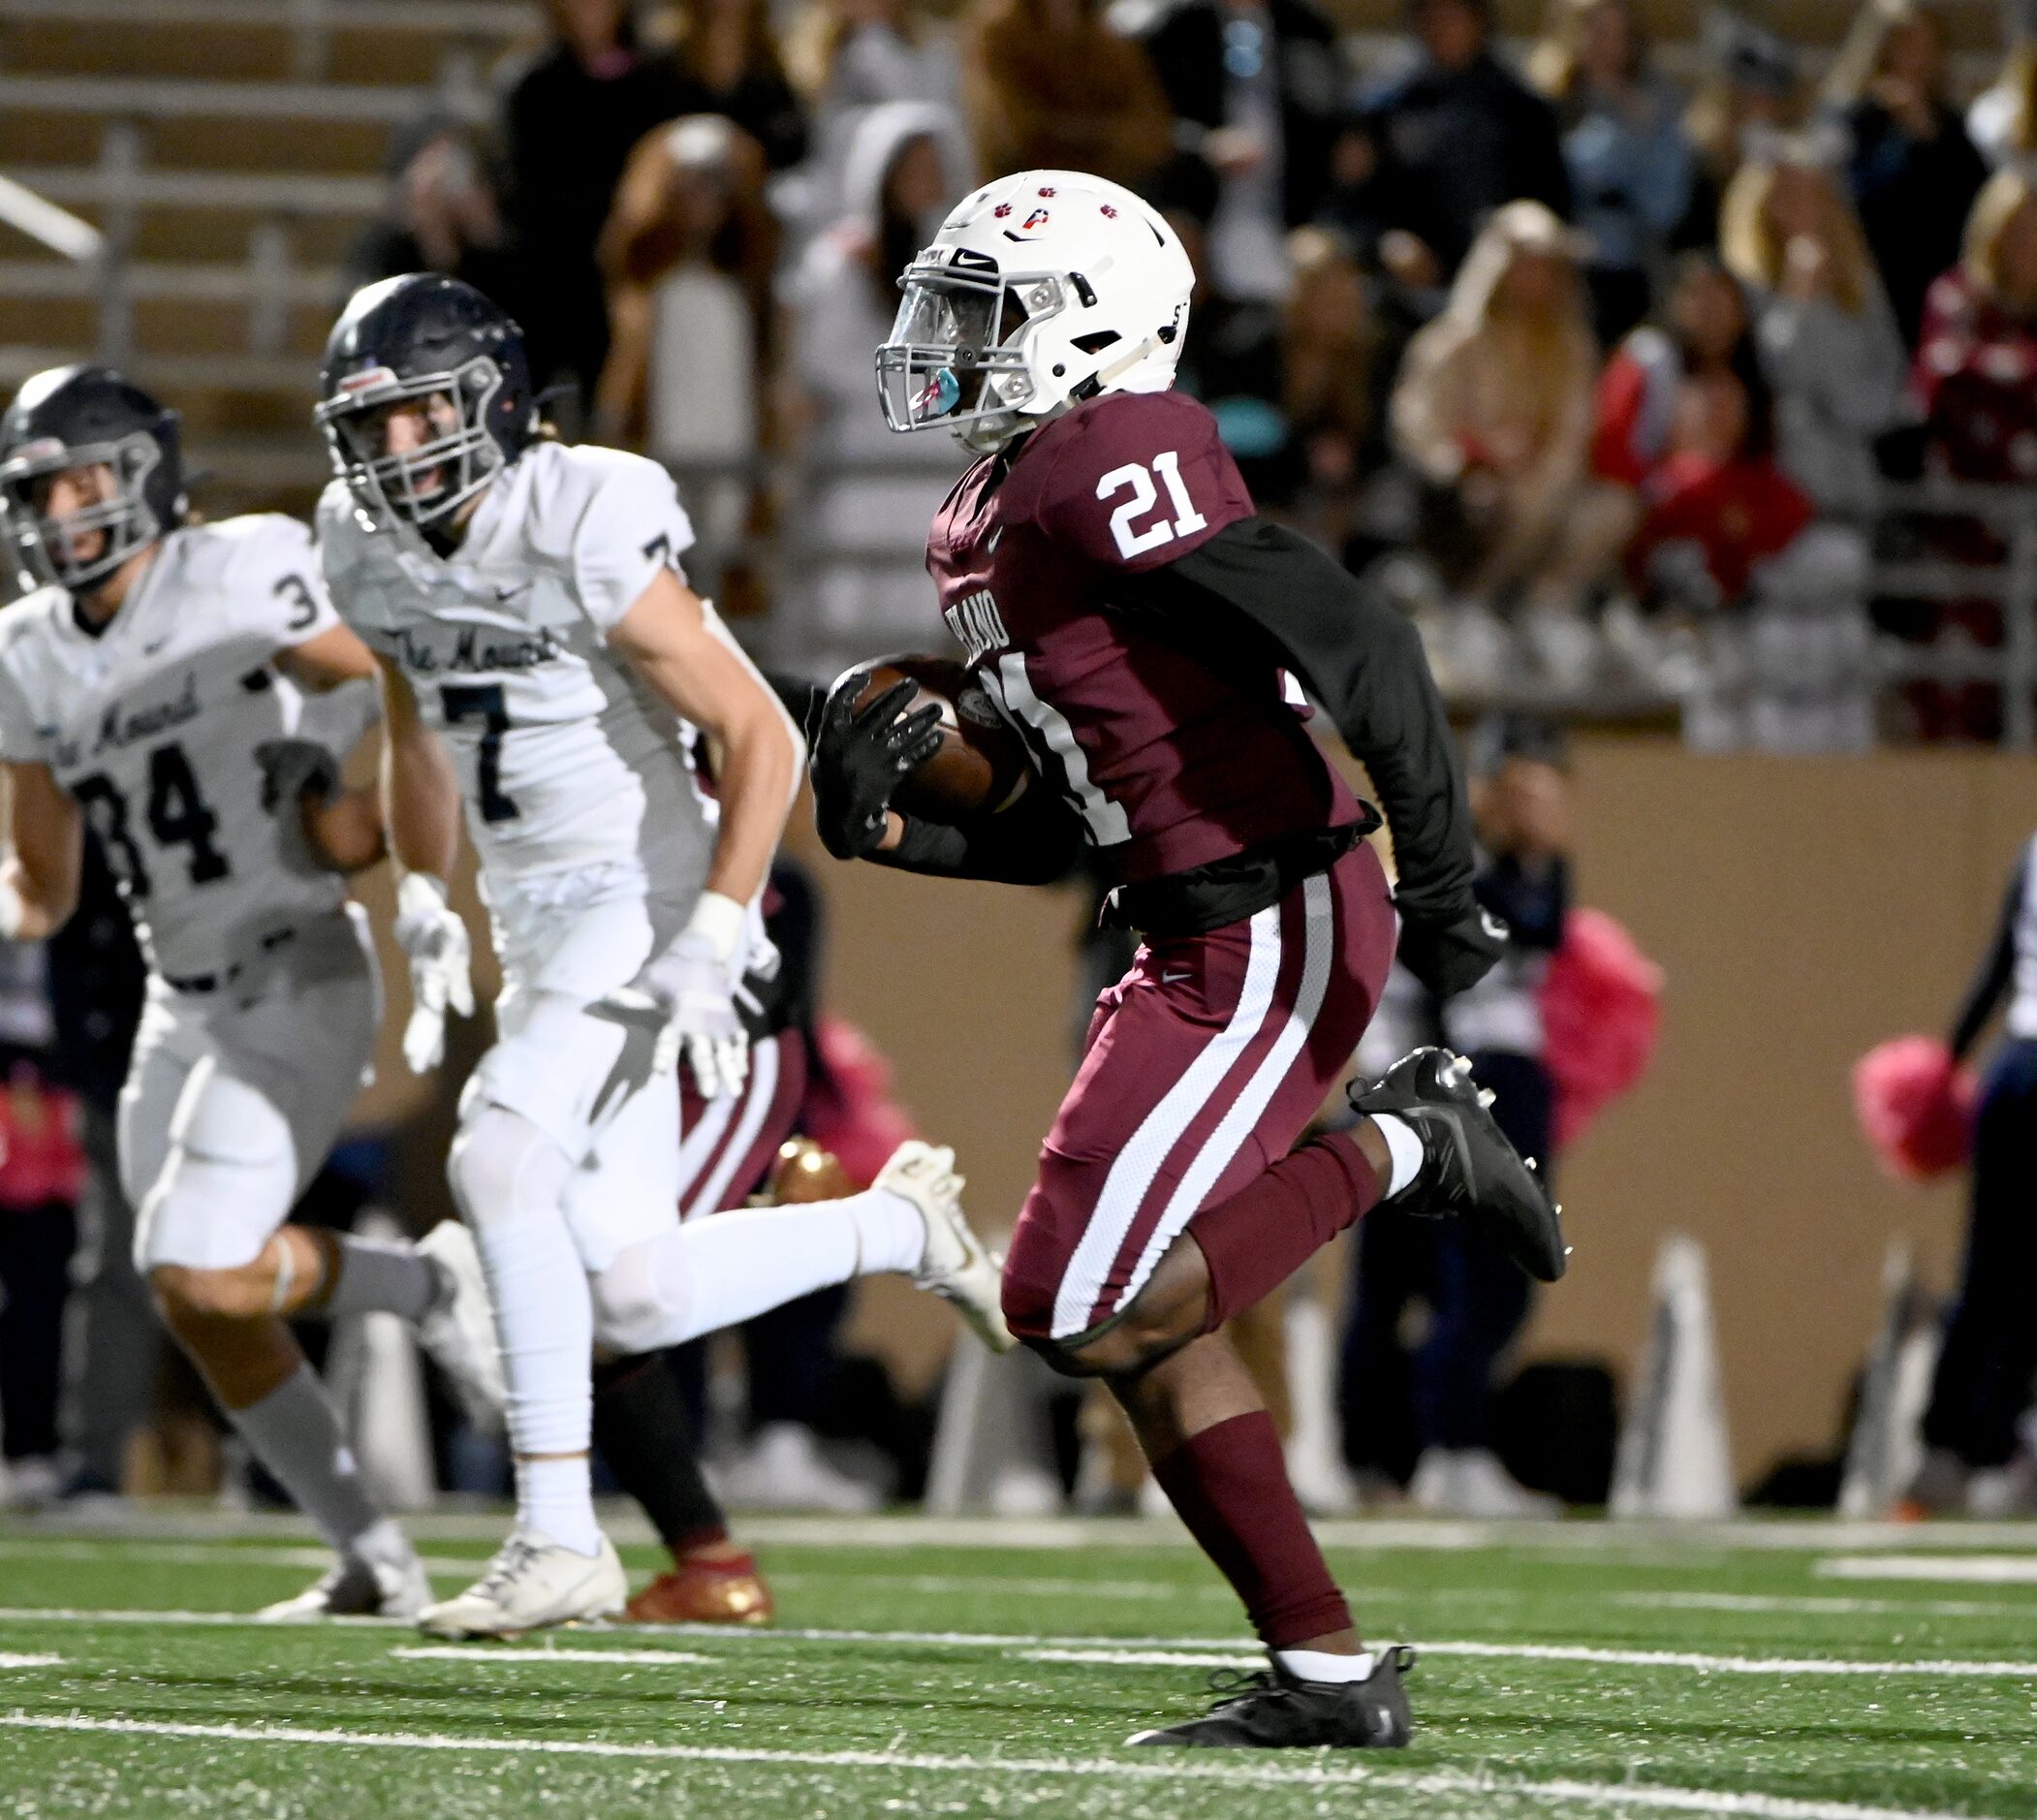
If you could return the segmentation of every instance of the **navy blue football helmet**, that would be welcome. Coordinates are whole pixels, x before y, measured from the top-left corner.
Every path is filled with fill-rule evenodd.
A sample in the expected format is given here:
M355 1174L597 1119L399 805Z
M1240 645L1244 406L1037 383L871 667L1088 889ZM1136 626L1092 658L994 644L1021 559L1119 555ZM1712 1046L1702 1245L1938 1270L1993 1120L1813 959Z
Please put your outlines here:
M424 527L442 521L480 491L537 437L539 421L521 330L506 312L471 286L438 273L411 273L381 281L355 293L329 336L315 419L329 440L336 470L370 516ZM417 447L392 454L384 450L383 425L388 405L438 396L447 400L452 414L438 432Z
M189 512L176 414L118 373L99 365L78 364L45 370L25 381L0 420L0 523L23 566L36 578L77 591L89 590L140 550L183 523ZM60 473L103 466L113 477L107 496L59 516L47 516L51 481Z

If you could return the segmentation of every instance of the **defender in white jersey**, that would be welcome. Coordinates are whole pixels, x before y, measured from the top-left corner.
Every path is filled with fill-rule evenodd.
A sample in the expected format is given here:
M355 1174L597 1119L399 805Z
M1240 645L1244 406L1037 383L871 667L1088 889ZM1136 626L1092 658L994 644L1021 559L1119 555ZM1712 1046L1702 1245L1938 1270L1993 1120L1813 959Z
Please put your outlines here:
M467 1084L448 1173L488 1275L504 1355L517 1480L517 1524L486 1577L422 1619L439 1635L505 1634L620 1610L626 1585L588 1498L590 1355L662 1349L863 1271L903 1271L954 1301L992 1344L1006 1345L993 1266L961 1218L952 1152L903 1145L871 1191L842 1201L738 1212L678 1226L678 1099L669 1076L681 1048L709 1098L737 1090L747 1062L741 982L773 962L756 904L798 783L802 741L774 695L683 577L691 530L665 471L627 453L561 446L541 436L519 330L492 302L458 281L416 273L357 293L330 334L320 412L340 476L319 507L320 551L337 609L381 659L386 687L387 820L401 878L397 935L412 957L414 1007L405 1051L421 1069L439 1060L444 1012L471 1008L465 929L446 905L462 802L505 971L495 1043ZM719 807L696 786L695 729L718 747Z
M501 1396L478 1265L464 1232L451 1222L419 1248L376 1244L283 1224L296 1198L327 1155L369 1062L381 1005L371 947L340 875L316 863L308 840L330 843L338 827L298 827L300 780L325 762L303 691L366 694L373 659L333 617L307 531L291 518L257 515L207 526L187 523L174 420L154 399L106 369L73 366L30 379L0 422L0 516L14 552L49 582L0 615L0 757L10 774L14 853L0 872L0 934L47 936L74 908L84 829L96 832L133 914L149 967L146 1001L118 1114L123 1187L138 1209L136 1253L164 1315L251 1448L318 1524L340 1557L316 1586L273 1615L413 1614L430 1595L410 1546L360 1488L334 1411L282 1318L390 1309L418 1320L424 1339L479 1396ZM338 702L328 730L356 737L368 721Z

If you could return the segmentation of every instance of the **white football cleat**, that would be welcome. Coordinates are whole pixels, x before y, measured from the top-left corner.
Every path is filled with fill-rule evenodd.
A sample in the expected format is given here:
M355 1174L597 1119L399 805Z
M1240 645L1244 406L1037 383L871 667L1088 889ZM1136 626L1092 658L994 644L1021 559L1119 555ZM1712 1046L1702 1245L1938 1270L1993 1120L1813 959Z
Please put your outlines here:
M426 1634L451 1639L515 1637L536 1629L617 1616L627 1601L627 1578L611 1542L603 1535L599 1552L591 1557L572 1551L532 1530L513 1533L479 1581L455 1597L430 1606L419 1615L419 1628Z
M434 1594L421 1564L406 1545L401 1557L373 1560L358 1554L343 1555L305 1591L261 1609L253 1616L259 1623L296 1623L349 1616L416 1617L430 1605Z
M728 1504L742 1509L864 1516L879 1509L883 1500L874 1487L838 1470L823 1454L812 1431L798 1422L780 1421L761 1427L746 1451L734 1461L718 1482Z
M1562 1516L1562 1502L1551 1494L1532 1491L1514 1480L1490 1450L1430 1448L1423 1451L1408 1488L1408 1502L1426 1514L1490 1521L1517 1520L1549 1521Z
M506 1399L504 1370L486 1280L472 1237L460 1221L447 1218L417 1243L417 1251L434 1264L444 1283L441 1296L416 1325L419 1342L450 1378L472 1424L487 1431L501 1431Z
M965 1180L955 1173L954 1149L912 1140L898 1146L872 1184L909 1201L921 1214L926 1233L922 1264L912 1276L916 1285L949 1300L992 1352L1005 1353L1017 1344L1001 1312L1001 1259L987 1251L969 1226L958 1203Z

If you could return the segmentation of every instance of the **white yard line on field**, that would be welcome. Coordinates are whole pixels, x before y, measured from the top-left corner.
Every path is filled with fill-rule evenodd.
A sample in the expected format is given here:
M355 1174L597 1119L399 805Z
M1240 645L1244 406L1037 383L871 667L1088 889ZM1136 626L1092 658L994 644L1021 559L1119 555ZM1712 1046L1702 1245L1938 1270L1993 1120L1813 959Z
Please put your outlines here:
M1184 1585L1178 1583L1119 1579L1091 1582L1074 1579L907 1575L847 1571L769 1571L767 1576L773 1586L876 1587L932 1594L964 1594L980 1597L987 1593L1022 1597L1100 1598L1114 1601L1175 1602L1185 1599L1230 1602L1237 1596L1225 1585ZM1367 1598L1389 1597L1388 1589L1366 1586Z
M1236 1638L1044 1636L1005 1633L686 1625L658 1628L662 1633L694 1641L750 1644L828 1643L1006 1650L1019 1659L1113 1664L1239 1665L1259 1659L1252 1647ZM1896 1675L1943 1678L2037 1679L2037 1662L1743 1656L1521 1642L1441 1641L1417 1644L1426 1653L1443 1656L1528 1659L1743 1675L1867 1677ZM251 1616L218 1613L8 1609L0 1609L0 1621L267 1627ZM576 1652L586 1659L622 1659L635 1652L652 1660L695 1660L676 1651L611 1651L597 1647ZM396 1628L408 1627L403 1619L307 1620ZM496 1659L519 1652L511 1645L481 1647L475 1659ZM637 1628L620 1624L606 1633L629 1637ZM604 1633L597 1627L575 1632L582 1638ZM544 1650L524 1648L520 1653L542 1657Z
M1227 1587L1124 1577L1099 1581L1034 1577L987 1579L955 1575L870 1573L847 1569L772 1571L771 1584L786 1586L852 1585L938 1595L982 1593L988 1588L1017 1597L1075 1597L1123 1601L1174 1602L1184 1598L1224 1602L1236 1597ZM333 1560L329 1550L317 1546L137 1541L110 1537L30 1537L0 1540L0 1557L100 1563L113 1560L228 1570L250 1566L324 1568ZM478 1553L472 1556L422 1555L419 1562L428 1573L472 1576L487 1565L487 1556ZM1368 1597L1388 1597L1394 1589L1367 1587Z
M941 1631L679 1625L655 1627L657 1632L688 1643L715 1642L738 1645L819 1643L1007 1651L1018 1659L1202 1665L1206 1657L1218 1666L1246 1665L1261 1659L1253 1646L1236 1637L1204 1638L1069 1636ZM1979 1679L2037 1679L2037 1662L1763 1657L1560 1645L1559 1643L1456 1641L1417 1642L1418 1649L1439 1656L1537 1659L1644 1668L1665 1667L1722 1674L1869 1677L1887 1675ZM0 1621L269 1627L251 1616L216 1613L7 1609L0 1609ZM578 1640L608 1634L623 1640L642 1633L639 1627L620 1625L576 1629ZM363 1627L409 1628L407 1620L389 1618L307 1620ZM488 1658L517 1652L515 1645L485 1646ZM625 1654L596 1647L581 1652L590 1658ZM544 1650L525 1647L523 1653L541 1656Z
M2037 1661L1994 1661L1887 1659L1870 1661L1813 1657L1784 1658L1523 1643L1511 1644L1455 1641L1418 1645L1425 1653L1445 1656L1533 1659L1616 1666L1682 1668L1698 1672L1742 1675L1869 1677L1891 1675L1947 1678L2037 1679Z
M195 1566L224 1570L252 1566L326 1568L333 1562L332 1551L322 1546L278 1546L131 1541L114 1538L13 1538L0 1541L0 1559L20 1558L97 1563L113 1560L153 1565ZM418 1558L427 1573L473 1574L487 1566L487 1557L478 1553L471 1556L423 1555Z
M1098 1581L1045 1577L996 1578L857 1571L853 1569L773 1571L770 1581L781 1586L848 1585L936 1595L997 1593L1021 1598L1072 1597L1132 1603L1193 1600L1226 1604L1234 1596L1227 1587L1121 1577ZM110 1537L28 1537L0 1538L0 1557L92 1562L113 1558L140 1563L230 1570L250 1566L321 1568L330 1563L330 1552L320 1546L140 1541ZM1714 1593L1698 1591L1621 1592L1583 1587L1566 1592L1567 1599L1603 1598L1625 1607L1813 1615L1905 1615L1974 1617L2037 1615L2037 1605L1995 1602L1936 1602ZM2037 1585L2037 1558L1985 1554L1950 1556L1841 1556L1818 1563L1815 1571L1826 1578ZM1367 1602L1398 1601L1519 1603L1525 1595L1516 1588L1416 1588L1366 1584L1362 1589ZM424 1554L420 1563L429 1573L454 1577L480 1572L486 1557Z
M743 1515L738 1519L745 1542L765 1546L891 1549L1011 1549L1017 1551L1069 1552L1114 1546L1136 1549L1195 1546L1184 1526L1170 1512L1148 1518L948 1518L910 1514L861 1519ZM1327 1521L1314 1525L1326 1544L1360 1551L1390 1550L1454 1553L1488 1549L1533 1530L1534 1525L1520 1525L1511 1533L1502 1525L1472 1522L1369 1518Z
M592 1649L546 1647L510 1648L499 1645L396 1647L390 1651L392 1657L410 1660L480 1662L494 1665L590 1663L633 1665L703 1665L715 1663L719 1658L695 1652L656 1649Z
M1960 1522L1956 1525L1763 1519L1702 1522L1576 1521L1560 1522L1466 1522L1453 1519L1366 1518L1320 1521L1314 1528L1327 1547L1354 1551L1467 1551L1501 1548L1543 1553L1638 1552L1668 1565L1703 1550L1840 1552L1987 1549L2037 1558L2037 1536L2028 1522ZM745 1539L760 1545L817 1549L931 1549L1085 1552L1103 1548L1194 1547L1175 1519L932 1517L917 1514L854 1519L742 1515ZM313 1534L302 1519L280 1513L232 1513L196 1501L147 1500L91 1516L65 1509L10 1522L13 1533L26 1540L43 1535L177 1540L239 1538L309 1543ZM405 1528L419 1541L497 1545L510 1524L507 1512L453 1508L405 1518ZM640 1514L612 1499L601 1503L603 1524L616 1544L655 1542L655 1535Z
M1645 1610L1685 1610L1804 1616L1894 1616L1927 1617L2037 1617L2037 1602L1908 1599L1833 1596L1739 1594L1694 1591L1616 1592L1606 1596L1615 1605Z
M1929 1554L1895 1555L1855 1554L1827 1557L1814 1563L1813 1572L1817 1578L1862 1581L1889 1581L2037 1585L2037 1554Z
M1447 1641L1416 1644L1417 1651L1426 1656L1541 1660L1608 1666L1681 1669L1700 1673L1797 1677L1878 1677L1890 1675L1982 1679L2037 1679L2037 1662L1933 1660L1861 1660L1739 1656L1576 1646ZM1264 1658L1240 1649L1215 1653L1199 1649L1172 1650L1163 1647L1150 1648L1025 1647L1018 1652L1020 1659L1041 1662L1104 1665L1248 1667Z
M1227 1587L1122 1578L1095 1582L1071 1579L1036 1578L986 1580L980 1577L794 1570L770 1573L773 1585L851 1585L938 1595L982 1593L988 1587L1015 1597L1077 1597L1134 1602L1173 1602L1185 1598L1229 1602L1234 1596ZM110 1560L230 1571L249 1566L323 1568L331 1565L331 1552L324 1547L188 1542L129 1541L116 1538L30 1538L0 1539L0 1559L21 1558L98 1563ZM472 1577L487 1565L487 1557L478 1553L471 1556L421 1555L420 1564L427 1573ZM1380 1588L1368 1588L1371 1597L1386 1596Z
M1265 1665L1265 1653L1239 1647L1229 1651L1154 1648L1080 1648L1058 1647L1025 1648L1016 1652L1020 1660L1048 1664L1152 1667L1203 1667L1245 1670Z
M147 1610L0 1607L0 1622L157 1625L172 1627L271 1628L280 1629L333 1625L345 1628L383 1628L415 1629L415 1619L377 1616L317 1617L277 1620L261 1619L249 1613L204 1612L185 1610Z
M1234 1597L1227 1587L1125 1577L1097 1581L1048 1577L995 1578L860 1571L847 1569L773 1571L771 1582L786 1587L823 1585L892 1589L931 1595L981 1594L987 1590L1019 1598L1071 1597L1134 1603L1195 1600L1225 1604ZM223 1537L210 1542L135 1541L116 1537L25 1537L0 1539L0 1557L95 1562L109 1559L228 1570L245 1566L323 1568L332 1557L323 1546L237 1545ZM2037 1616L2037 1604L1741 1594L1696 1591L1613 1591L1586 1587L1567 1590L1568 1600L1601 1598L1629 1608L1812 1615L1907 1615L1955 1617ZM2037 1585L2037 1558L1987 1554L1952 1556L1853 1556L1820 1563L1817 1571L1829 1578L1972 1581L1977 1584ZM1517 1588L1412 1587L1368 1584L1362 1588L1366 1601L1518 1603L1527 1596ZM436 1554L420 1557L427 1573L469 1576L486 1564L484 1554L466 1556Z
M37 1669L61 1666L65 1658L55 1654L0 1652L0 1670Z
M1631 1783L1620 1784L1297 1764L1207 1762L1191 1753L1146 1759L1002 1757L876 1750L801 1750L497 1738L155 1721L18 1712L0 1714L0 1729L60 1733L92 1733L255 1744L517 1755L936 1773L1270 1787L1368 1788L1425 1796L1503 1797L1568 1809L1581 1806L1743 1817L1747 1820L1962 1820L1953 1814L1739 1792Z
M880 1643L959 1648L1003 1648L1039 1644L1104 1647L1121 1646L1206 1647L1244 1647L1236 1637L1205 1638L1066 1636L1010 1633L732 1626L723 1624L658 1625L594 1624L574 1629L577 1638L605 1634L627 1638L648 1631L697 1641L869 1644ZM0 1623L119 1624L268 1629L330 1625L346 1627L415 1629L415 1620L392 1617L315 1618L272 1621L245 1613L154 1610L0 1607Z
M1033 1646L1102 1648L1139 1647L1220 1649L1251 1647L1236 1635L1217 1638L1083 1635L1066 1636L1020 1633L732 1626L724 1624L635 1625L598 1623L574 1628L576 1640L608 1634L625 1641L647 1633L694 1642L873 1645L883 1644L942 1648L1014 1649ZM251 1614L191 1611L0 1607L0 1623L109 1624L275 1629L329 1625L345 1627L415 1629L415 1620L392 1617L317 1618L277 1621L259 1619Z

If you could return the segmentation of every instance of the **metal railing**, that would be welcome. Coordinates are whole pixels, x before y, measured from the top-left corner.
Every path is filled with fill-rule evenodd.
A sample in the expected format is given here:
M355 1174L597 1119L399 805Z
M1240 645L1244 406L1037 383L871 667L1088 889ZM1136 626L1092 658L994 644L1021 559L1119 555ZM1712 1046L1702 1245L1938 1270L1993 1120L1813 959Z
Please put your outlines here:
M302 82L316 82L329 73L332 42L339 32L424 36L448 41L450 55L465 63L492 54L543 22L542 9L526 0L178 0L172 9L160 0L0 0L0 22L72 23L110 28L172 22L179 26L218 25L275 30L287 37L290 76Z
M195 119L334 120L392 126L435 108L472 117L485 110L486 99L472 68L449 67L437 88L339 84L0 76L0 109L80 113L104 121L95 165L44 172L22 167L7 181L98 239L89 249L89 267L57 267L46 262L0 261L0 296L34 298L98 298L97 358L121 366L140 366L135 309L141 302L170 299L239 305L248 311L244 352L260 360L285 351L291 306L334 299L338 280L330 267L302 266L294 256L294 225L305 217L371 217L380 205L384 185L369 175L153 171L149 163L149 131L155 123ZM244 210L257 216L248 233L245 260L233 264L136 260L134 250L143 210L174 206ZM93 208L100 215L97 230L62 209L63 202ZM21 0L0 0L0 18L17 13Z
M1882 559L1872 565L1868 587L1876 599L1913 600L1943 606L1983 599L1999 609L2001 643L1988 646L1965 637L1942 635L1927 644L1884 639L1881 662L1885 683L1897 686L1911 681L1990 683L2001 691L2002 745L2026 750L2037 744L2037 487L1936 480L1884 485L1877 504L1876 524L1968 521L1985 526L2001 543L2000 560L1976 563L1939 555Z
M58 204L98 207L112 204L176 209L266 212L295 217L369 218L382 206L386 185L373 175L141 170L115 174L98 167L16 168L1 184L31 188L41 197Z

